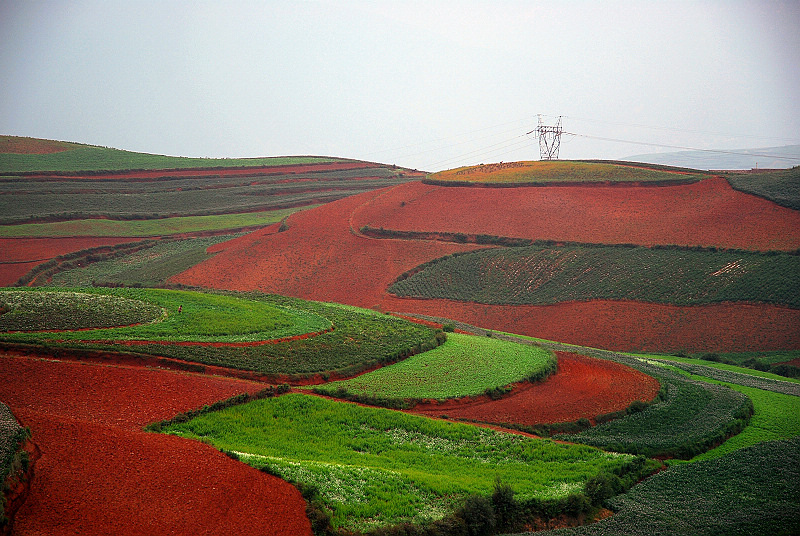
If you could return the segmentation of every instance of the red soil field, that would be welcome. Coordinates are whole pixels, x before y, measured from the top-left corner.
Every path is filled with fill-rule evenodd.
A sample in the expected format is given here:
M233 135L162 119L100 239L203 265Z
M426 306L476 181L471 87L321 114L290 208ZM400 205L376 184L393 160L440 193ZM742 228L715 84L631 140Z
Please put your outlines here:
M137 241L135 238L125 237L69 237L65 238L0 238L0 286L8 286L14 284L20 277L39 264L60 255L93 247Z
M447 187L426 185L419 182L407 183L388 190L373 203L362 206L354 213L354 222L359 228L364 225L394 230L456 232L525 238L596 243L629 243L643 245L665 244L710 246L754 250L792 250L800 248L800 212L783 207L761 198L733 190L724 178L711 178L697 183L673 186L652 186L602 185L502 188Z
M0 263L0 286L9 286L15 283L30 270L40 263L37 262L30 263L14 263L12 264Z
M452 400L440 404L432 403L417 405L411 412L436 417L445 414L450 418L473 420L490 423L534 425L576 421L582 418L592 419L599 415L625 409L635 400L650 401L657 395L660 388L659 382L651 377L618 363L565 352L557 352L558 362L558 371L543 382L534 384L526 383L516 387L510 395L499 400L491 400L487 396L476 399Z
M475 250L478 246L419 241L376 240L351 234L349 217L353 209L386 190L379 190L350 197L292 215L287 219L288 231L270 235L257 231L236 239L213 246L208 251L217 255L174 277L170 281L184 284L236 290L259 290L310 299L339 302L369 307L378 307L386 289L399 274L433 258L459 251Z
M544 339L618 351L706 351L710 352L800 349L800 310L760 304L721 304L685 307L637 302L597 300L582 302L572 302L543 306L510 306L488 305L446 300L429 300L386 297L382 306L388 310L421 314L454 319L485 328L538 337Z
M70 143L51 140L10 136L0 136L0 153L27 154L47 154L66 151L73 149L78 146Z
M152 369L48 360L6 355L0 356L0 398L9 406L23 425L30 427L41 457L36 461L29 495L14 519L14 534L83 535L104 534L234 534L311 535L310 524L305 514L305 502L292 485L232 460L208 445L171 436L141 432L142 425L243 392L253 392L265 387L261 383Z
M737 351L800 348L800 311L769 305L731 304L685 307L629 302L598 301L566 303L549 306L496 306L440 300L401 299L388 295L385 290L400 274L424 262L454 252L475 249L477 245L418 240L376 239L361 236L356 229L365 224L377 225L374 219L381 211L402 211L401 200L407 200L406 206L425 206L427 196L447 190L451 209L431 210L427 217L439 222L449 217L466 218L470 208L463 207L452 189L412 183L358 195L290 216L287 231L269 236L260 230L208 249L218 255L171 279L175 283L240 290L260 290L304 298L338 302L389 311L426 314L464 321L477 326L560 341L616 350L685 351ZM741 206L766 203L759 236L783 241L787 248L800 246L800 232L783 230L779 224L769 227L770 214L778 214L780 221L797 221L798 213L751 196L740 194L714 179L695 185L659 187L545 187L524 189L534 194L546 190L566 195L565 204L573 190L601 192L597 195L625 192L634 200L639 190L654 203L658 192L672 191L702 186L739 200ZM668 234L669 215L661 210L662 222L647 223L637 216L645 232ZM521 189L458 188L458 194L488 193L498 196ZM479 227L480 217L472 223L482 233L504 231L490 226L501 217L485 217L486 229ZM585 241L598 241L597 235L580 235L567 238ZM695 190L684 191L686 201L697 197L704 198ZM557 222L560 229L568 232L572 218ZM664 243L679 243L678 236L667 236ZM731 230L726 241L735 243L737 235ZM605 207L613 212L626 203L617 198L618 207ZM418 228L427 226L420 211ZM403 193L418 192L415 202ZM401 227L391 219L385 227ZM616 242L630 242L628 235ZM548 234L531 238L555 238ZM599 230L604 222L596 221Z
M136 241L134 237L66 237L64 238L0 238L0 263L45 261L64 254L93 247Z

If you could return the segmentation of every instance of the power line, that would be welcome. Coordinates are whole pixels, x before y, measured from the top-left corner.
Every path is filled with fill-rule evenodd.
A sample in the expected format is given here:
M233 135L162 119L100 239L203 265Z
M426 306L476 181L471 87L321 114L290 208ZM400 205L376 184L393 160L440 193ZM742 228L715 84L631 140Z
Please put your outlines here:
M604 141L623 143L647 146L659 147L686 150L735 155L760 157L791 161L800 161L800 155L796 157L790 157L771 154L765 154L749 152L717 149L707 149L685 146L635 141L573 133L569 132L565 132L562 134L573 136Z

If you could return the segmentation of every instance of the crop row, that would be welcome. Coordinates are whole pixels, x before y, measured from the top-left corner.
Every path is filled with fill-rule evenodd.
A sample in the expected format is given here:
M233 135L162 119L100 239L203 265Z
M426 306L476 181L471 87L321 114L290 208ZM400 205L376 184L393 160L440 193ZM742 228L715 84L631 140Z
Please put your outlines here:
M388 290L400 296L449 299L494 304L550 304L560 302L599 299L632 300L681 305L691 305L732 301L764 302L800 308L800 256L783 253L764 254L749 252L702 249L697 250L635 247L598 247L580 246L548 247L533 246L518 248L492 249L451 256L432 263L393 284Z
M6 405L0 402L0 530L6 529L8 519L5 514L6 500L5 496L9 479L18 477L17 472L25 473L28 468L28 456L26 451L21 448L23 443L29 436L29 430L21 426Z
M791 382L757 376L750 374L728 370L702 365L666 360L669 364L695 375L703 376L724 382L800 397L800 383Z
M316 157L282 157L227 159L175 157L133 152L97 146L77 145L70 150L48 154L27 154L3 153L0 157L0 172L22 172L52 170L65 171L154 169L213 168L248 166L271 166L333 162L339 159Z
M535 346L519 344L492 338L450 333L445 343L435 349L351 379L328 383L315 388L315 392L332 395L343 398L412 400L431 399L443 399L478 395L487 393L491 396L501 395L510 384L526 380L536 381L545 378L556 369L556 360L553 353Z
M659 400L642 410L580 432L556 437L597 446L610 450L655 456L688 459L708 450L743 430L750 420L753 413L753 403L747 396L728 387L690 379L684 375L664 367L662 363L633 357L625 354L587 348L580 351L594 356L613 360L632 367L658 379L662 386ZM558 344L542 344L555 349L567 349Z
M143 241L143 247L135 246L128 248L121 248L108 254L95 254L87 252L83 255L66 262L56 262L51 270L48 285L74 287L101 286L132 286L153 287L166 285L169 278L208 258L207 249L216 244L240 236L235 234L210 237L152 241ZM37 282L47 278L39 276Z
M795 534L800 524L800 496L797 492L800 487L800 437L789 440L766 442L730 454L722 458L674 467L655 475L621 495L610 500L609 504L616 513L612 517L594 524L547 533L555 536L613 536L632 535L651 536L668 534L700 536L726 534L759 535Z
M0 291L10 305L9 321L19 318L19 323L4 330L82 330L78 331L51 333L4 333L2 339L11 342L30 342L37 343L99 341L119 342L132 341L203 342L254 342L281 338L328 330L332 324L320 316L312 313L280 307L261 301L244 299L235 296L174 290L127 288L110 289L94 288L75 290L37 287L24 289L7 289ZM99 324L112 327L97 328Z
M732 188L768 199L780 205L800 211L800 166L796 166L790 169L772 172L752 174L728 174L726 177Z
M754 409L754 414L746 428L740 433L732 437L719 446L693 458L691 462L725 456L736 450L754 445L760 442L794 438L800 435L800 421L796 417L800 412L800 398L795 396L787 395L734 384L730 384L731 388L746 395L753 401Z
M677 381L662 376L658 378L665 390L664 398L643 410L574 434L561 434L553 437L597 446L611 451L689 459L722 442L745 428L753 412L753 405L748 397L727 387L690 381Z
M142 181L121 179L108 181L68 179L57 181L30 179L7 180L0 183L0 203L3 225L35 221L86 219L101 216L127 220L249 212L310 205L329 201L358 193L409 181L390 168L377 167L317 173L303 181L297 176L289 173L273 177L208 177Z
M65 237L88 236L135 237L169 236L175 234L217 231L269 225L280 221L300 209L298 208L286 208L259 212L205 216L191 216L157 219L121 221L117 220L97 219L77 220L66 222L36 223L0 226L0 237Z
M204 440L223 450L232 452L243 461L306 487L316 487L327 509L332 510L332 524L337 529L362 531L409 522L431 525L451 514L470 495L490 495L497 479L509 484L520 504L564 503L568 497L583 495L589 480L600 474L619 474L626 478L652 470L653 465L631 456L610 454L584 446L568 445L449 422L438 421L388 410L341 403L307 395L291 394L230 408L165 428L165 432Z
M565 440L590 444L609 450L654 456L673 457L688 459L707 450L743 429L750 420L754 406L747 396L727 387L690 379L686 375L665 367L662 363L615 352L542 341L520 336L494 333L492 338L536 342L545 348L558 351L574 352L614 361L633 368L657 379L663 385L659 396L649 405L638 403L629 410L608 417L619 417L580 432L553 436ZM483 335L486 330L458 322L452 322L455 328ZM551 428L555 431L568 428L563 422L553 427L538 427L537 431L544 432ZM575 430L586 427L576 422ZM433 317L422 317L429 320L444 321Z
M301 375L336 372L345 375L351 375L376 365L389 363L436 347L440 342L432 329L401 319L368 310L257 293L200 292L130 288L90 288L80 290L85 294L121 296L155 304L167 311L167 317L161 322L133 327L63 333L7 333L0 335L2 341L43 345L51 348L98 349L120 351L128 341L136 341L135 352L230 368L280 375ZM206 342L243 343L284 338L307 333L317 333L330 330L314 337L254 346L237 345L167 344L163 342ZM34 288L26 291L59 293L64 290Z
M35 292L28 290L2 289L0 293L0 308L4 312L0 317L0 332L17 331L70 330L93 328L103 328L147 323L159 320L162 315L162 309L159 305L121 296L104 295L73 291ZM31 338L31 336L20 335L21 338Z

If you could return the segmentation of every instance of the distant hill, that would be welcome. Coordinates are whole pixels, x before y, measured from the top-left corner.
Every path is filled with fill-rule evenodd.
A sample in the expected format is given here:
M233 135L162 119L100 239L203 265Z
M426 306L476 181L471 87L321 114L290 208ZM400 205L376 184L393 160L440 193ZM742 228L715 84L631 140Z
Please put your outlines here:
M789 146L734 150L727 152L695 151L686 151L663 153L644 154L625 157L620 160L684 167L707 170L762 169L782 169L800 165L800 145L787 145Z

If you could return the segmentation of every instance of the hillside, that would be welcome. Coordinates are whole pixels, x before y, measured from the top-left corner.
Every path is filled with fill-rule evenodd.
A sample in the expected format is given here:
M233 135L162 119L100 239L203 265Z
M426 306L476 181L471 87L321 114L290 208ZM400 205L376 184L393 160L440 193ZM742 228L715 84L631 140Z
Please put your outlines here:
M622 159L628 161L664 165L686 167L705 170L749 170L754 168L765 169L776 169L789 168L800 164L800 145L788 145L786 146L770 147L750 149L736 149L729 152L699 151L686 151L644 154L629 156Z
M209 249L216 256L171 279L174 283L259 290L405 312L416 312L459 319L481 326L605 348L666 350L707 349L720 350L798 347L798 310L771 305L729 304L691 306L615 300L571 301L553 305L484 305L441 299L395 298L386 290L402 274L438 257L487 247L481 236L509 237L558 242L689 246L792 251L800 247L800 213L755 196L733 190L726 180L717 177L687 184L665 185L566 185L493 188L409 183L356 196L288 217L286 231L274 235L259 231ZM376 237L365 228L381 231ZM754 325L765 328L753 334Z

